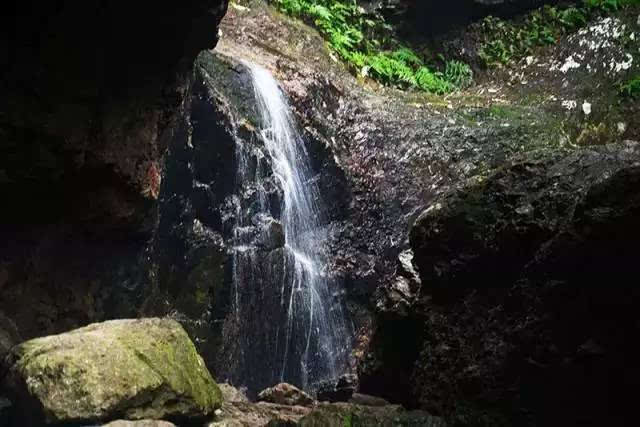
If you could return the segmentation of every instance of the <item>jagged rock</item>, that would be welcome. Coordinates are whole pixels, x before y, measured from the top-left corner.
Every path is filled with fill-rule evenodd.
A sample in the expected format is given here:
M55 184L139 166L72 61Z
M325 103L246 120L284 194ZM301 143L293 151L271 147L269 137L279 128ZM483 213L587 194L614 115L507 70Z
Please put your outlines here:
M218 385L222 394L223 402L247 402L249 401L247 397L244 392L231 385L226 383L218 384Z
M379 312L392 312L396 315L404 316L408 315L417 295L421 282L420 276L413 265L413 251L409 248L400 253L398 257L395 277L389 286L383 287L378 294L381 296L377 299L376 307Z
M170 422L159 420L139 420L135 421L123 420L116 420L103 425L102 427L176 427L176 425Z
M331 381L321 384L317 392L317 399L320 401L335 402L347 402L352 396L357 388L358 380L356 375L352 374L344 374L336 381Z
M185 331L176 321L168 319L141 319L137 320L115 320L90 325L67 333L30 340L13 348L7 358L8 372L2 386L15 403L16 411L23 426L59 423L90 423L121 417L129 419L168 419L172 420L203 419L221 405L221 395L219 390Z
M271 250L285 246L285 236L283 227L281 222L270 217L264 219L260 227L263 234L262 241L266 250Z
M290 384L285 383L281 383L261 391L258 395L258 400L278 404L296 406L294 405L307 406L314 404L314 399L305 392Z

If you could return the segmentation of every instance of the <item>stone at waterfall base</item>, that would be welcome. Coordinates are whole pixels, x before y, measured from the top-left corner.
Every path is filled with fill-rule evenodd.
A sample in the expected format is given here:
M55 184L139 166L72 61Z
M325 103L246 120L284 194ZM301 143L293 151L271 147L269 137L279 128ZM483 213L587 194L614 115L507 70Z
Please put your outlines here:
M406 411L400 405L368 406L342 402L338 403L318 403L315 407L292 406L261 402L257 403L241 402L224 402L221 416L206 427L253 427L257 426L284 427L300 426L305 427L386 426L446 427L444 420L423 411Z
M134 421L124 420L116 420L103 425L102 427L176 427L176 425L170 422L159 420L138 420Z
M309 406L314 404L314 399L305 392L290 384L286 383L281 383L266 389L259 393L258 400L260 401L284 405L290 405Z
M310 427L378 426L393 427L401 426L446 427L444 420L439 417L435 417L424 411L407 411L402 406L391 404L381 398L354 393L350 402L314 402L311 406L291 405L261 401L256 403L250 402L242 398L242 393L226 383L223 387L224 402L221 411L217 412L214 420L206 427L253 427L258 426L281 427L303 426ZM268 389L270 391L287 389L289 393L302 392L290 384L279 384Z
M317 392L317 399L320 401L335 402L346 402L350 400L358 387L358 380L356 375L352 374L344 374L336 381L330 380L321 384L320 385Z
M93 324L67 333L30 340L13 348L5 360L8 371L2 386L16 406L16 414L22 426L65 423L91 424L121 418L133 420L151 419L176 421L205 419L221 406L221 393L184 329L173 319L155 319L116 320Z

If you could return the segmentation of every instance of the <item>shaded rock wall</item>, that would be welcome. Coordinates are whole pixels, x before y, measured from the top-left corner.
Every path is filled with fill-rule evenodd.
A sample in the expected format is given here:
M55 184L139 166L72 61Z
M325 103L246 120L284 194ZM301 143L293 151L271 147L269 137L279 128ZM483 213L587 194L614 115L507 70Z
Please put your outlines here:
M548 4L558 3L560 0L454 0L445 2L439 1L395 0L363 0L362 3L368 7L377 9L405 35L418 36L430 36L437 35L452 29L463 26L489 15L504 17L509 17Z
M224 320L231 310L232 286L232 266L227 239L232 231L232 219L225 215L228 199L236 189L236 139L239 134L251 139L252 133L248 128L242 128L238 110L252 109L253 91L248 73L235 63L224 61L209 52L203 52L196 61L185 102L185 108L168 149L164 165L165 175L160 191L158 206L159 215L158 226L148 250L149 280L150 286L145 289L142 312L147 315L171 315L177 317L189 332L208 365L216 375L222 372L218 363Z
M631 425L630 386L640 380L640 373L633 362L639 355L636 346L629 338L639 333L634 316L640 300L634 278L639 274L635 247L639 232L637 184L640 153L637 143L564 153L537 153L515 159L491 175L480 177L437 198L411 228L411 243L423 285L413 311L403 319L418 332L400 347L405 358L402 364L385 352L377 351L379 369L372 379L365 375L365 386L382 391L380 378L396 369L410 379L397 390L410 398L406 401L469 425L598 425L609 421L617 425ZM380 327L373 342L384 348L394 332Z
M204 0L169 6L148 1L130 2L67 1L48 4L37 2L9 2L1 18L0 139L0 188L4 207L0 215L0 309L14 320L25 337L46 334L107 317L134 314L137 303L136 285L144 274L141 268L146 242L155 229L155 209L162 178L162 158L183 108L186 84L194 58L200 50L216 45L218 23L226 11L226 1Z

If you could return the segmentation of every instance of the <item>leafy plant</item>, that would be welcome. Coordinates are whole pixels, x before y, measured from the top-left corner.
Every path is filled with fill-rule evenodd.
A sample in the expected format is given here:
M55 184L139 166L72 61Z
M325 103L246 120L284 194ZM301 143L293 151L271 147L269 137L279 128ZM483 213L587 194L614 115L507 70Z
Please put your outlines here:
M456 60L446 61L444 75L445 80L450 82L457 87L461 88L465 88L471 85L473 78L473 72L468 64Z
M587 9L592 10L608 13L616 11L628 6L636 5L640 5L640 0L583 0L584 7Z
M584 0L580 5L564 7L545 6L530 13L522 20L518 22L509 22L491 16L484 19L480 24L481 33L485 34L486 38L479 48L479 56L488 67L503 65L531 54L536 47L552 44L560 37L583 26L595 16L614 12L630 6L640 5L640 0Z
M333 51L355 72L363 76L368 76L384 84L403 88L412 87L438 94L442 94L470 84L472 77L471 69L467 65L460 62L446 63L444 73L432 71L418 54L395 38L391 29L382 16L367 13L353 0L272 0L276 7L289 15L300 18L315 26L324 37Z
M620 86L620 90L619 91L621 95L627 97L636 99L640 99L640 74L635 76Z

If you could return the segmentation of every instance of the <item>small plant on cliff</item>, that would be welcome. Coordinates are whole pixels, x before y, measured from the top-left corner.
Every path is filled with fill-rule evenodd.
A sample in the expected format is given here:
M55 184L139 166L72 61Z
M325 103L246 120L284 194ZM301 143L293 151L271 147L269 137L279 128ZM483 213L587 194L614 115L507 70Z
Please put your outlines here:
M503 65L531 54L536 47L553 44L562 36L586 25L588 21L597 16L614 12L632 6L640 5L640 0L583 0L583 2L573 6L556 7L552 6L545 6L531 12L519 21L507 21L490 16L480 22L480 32L486 36L479 49L479 55L487 67Z
M315 26L324 37L333 51L355 72L361 75L370 77L384 84L403 88L412 87L438 94L447 93L470 83L471 69L465 64L458 62L447 63L444 72L435 72L427 66L421 57L394 37L392 29L381 16L365 12L354 0L271 0L280 10L292 16L300 18Z
M625 97L637 99L640 99L640 75L636 75L625 83L620 86L620 94Z
M473 73L471 69L468 64L455 60L445 61L445 65L444 78L451 83L457 87L461 88L465 88L471 85L473 78Z
M613 12L619 10L628 6L640 5L640 0L583 0L584 8L601 12Z

